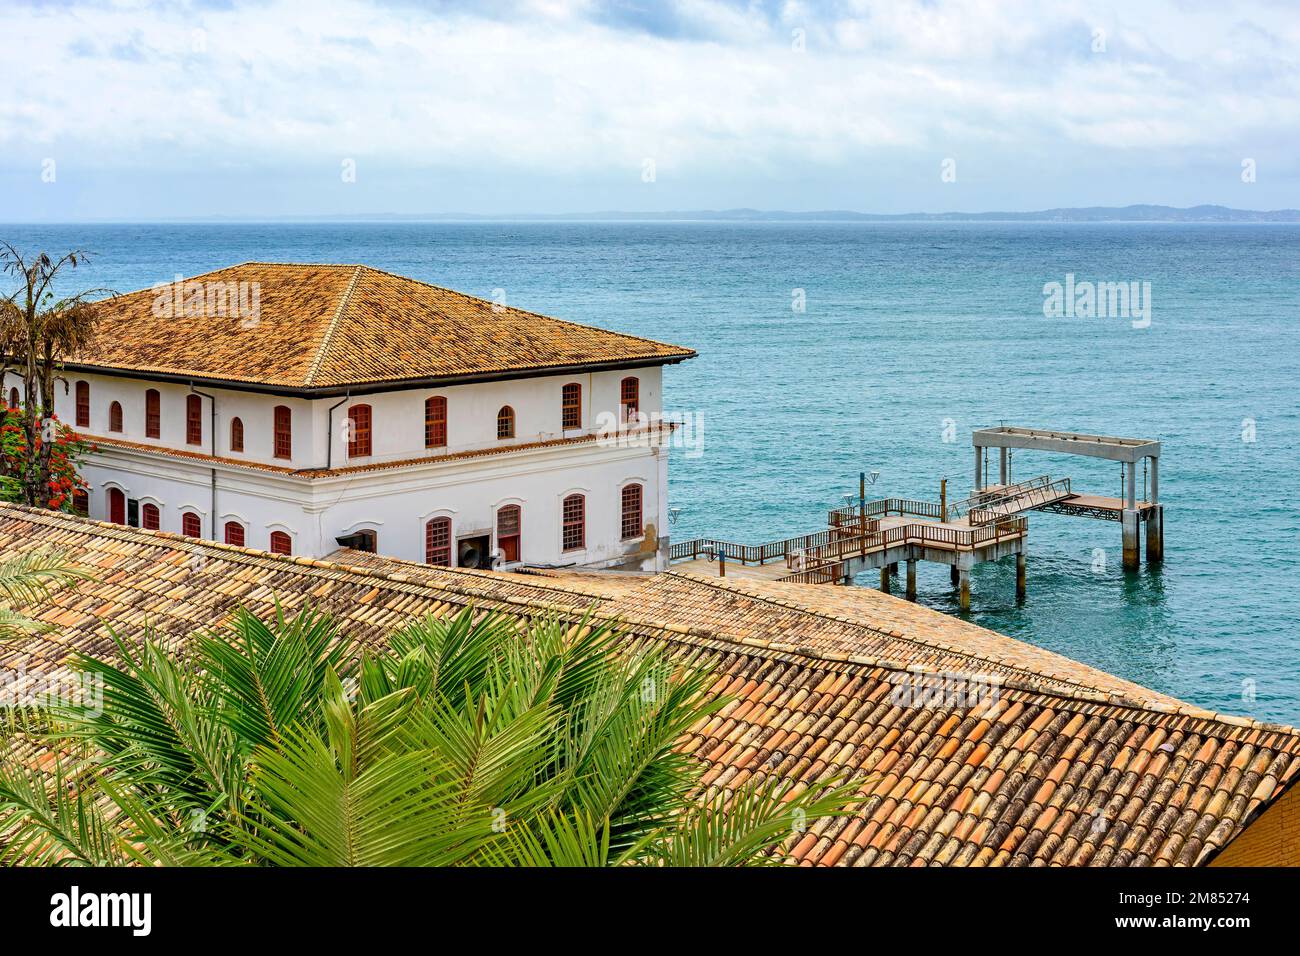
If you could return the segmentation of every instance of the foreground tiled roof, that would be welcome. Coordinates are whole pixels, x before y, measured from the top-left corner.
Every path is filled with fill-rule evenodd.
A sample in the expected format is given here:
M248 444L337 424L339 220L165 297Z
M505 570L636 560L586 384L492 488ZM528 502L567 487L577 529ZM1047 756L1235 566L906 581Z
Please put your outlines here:
M219 314L178 314L154 307L159 294L150 288L106 300L97 305L98 325L94 340L69 359L70 364L304 390L336 388L403 381L448 380L590 366L674 362L696 354L688 349L550 318L359 265L245 263L185 280L214 288L219 283L257 283L259 311L252 322L231 304Z
M72 651L113 657L109 627L128 638L149 629L173 647L242 606L270 615L277 599L290 612L309 601L337 616L363 642L377 642L414 615L449 614L468 605L522 615L544 612L622 620L629 646L666 646L691 666L706 666L717 676L712 691L730 702L683 740L681 747L705 763L708 788L729 792L753 779L776 776L807 786L836 775L861 779L865 800L857 814L818 822L785 846L790 859L807 865L1189 865L1207 862L1300 776L1300 737L1292 729L1209 713L1039 649L865 589L730 582L673 574L589 585L580 571L526 575L441 569L341 551L326 561L289 558L0 504L0 556L46 544L66 548L97 577L30 610L57 630L0 647L0 667L25 668L29 678L62 667ZM995 691L972 703L913 688L921 675L911 669L992 675Z

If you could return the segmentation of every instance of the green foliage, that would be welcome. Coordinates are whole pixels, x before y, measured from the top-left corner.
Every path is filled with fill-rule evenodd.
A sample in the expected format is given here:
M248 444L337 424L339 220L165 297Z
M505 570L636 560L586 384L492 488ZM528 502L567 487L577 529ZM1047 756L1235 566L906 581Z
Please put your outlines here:
M89 578L89 573L79 568L61 551L50 549L37 549L11 557L0 563L0 640L18 637L47 630L47 626L16 611L13 606L37 603L47 598L58 588Z
M699 799L702 765L674 749L684 733L723 704L705 697L706 673L675 667L663 652L628 654L609 627L541 619L529 624L466 610L450 619L424 618L393 635L386 650L361 655L330 619L307 610L266 623L241 610L226 627L193 641L187 658L167 654L155 641L120 645L121 666L85 659L79 665L105 685L102 709L59 711L43 743L60 756L51 771L35 771L15 758L0 760L0 832L8 833L0 863L476 866L735 865L780 861L773 849L808 822L841 810L856 789L833 785L795 795L780 783L756 784L735 795Z

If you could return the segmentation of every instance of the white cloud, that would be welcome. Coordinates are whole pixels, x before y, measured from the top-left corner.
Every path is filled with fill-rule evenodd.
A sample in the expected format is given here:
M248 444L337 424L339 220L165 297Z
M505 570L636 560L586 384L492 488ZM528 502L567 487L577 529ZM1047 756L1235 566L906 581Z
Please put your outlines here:
M1228 148L1283 131L1293 144L1300 113L1300 25L1279 6L1164 3L1106 8L1079 0L1050 7L1025 0L950 3L893 2L789 3L769 7L709 0L679 0L669 22L612 21L600 4L530 0L493 19L468 13L432 13L417 4L375 4L352 0L269 0L210 9L123 3L61 10L23 7L6 11L5 99L0 100L0 154L22 164L52 148L86 166L174 169L231 165L291 167L347 156L414 168L501 169L504 175L581 175L639 168L643 157L655 157L660 171L728 177L737 171L842 166L890 157L908 161L1001 147L1029 150L1073 142L1081 149L1167 151ZM806 29L807 50L791 50L791 28ZM1106 53L1091 53L1092 30L1106 31Z

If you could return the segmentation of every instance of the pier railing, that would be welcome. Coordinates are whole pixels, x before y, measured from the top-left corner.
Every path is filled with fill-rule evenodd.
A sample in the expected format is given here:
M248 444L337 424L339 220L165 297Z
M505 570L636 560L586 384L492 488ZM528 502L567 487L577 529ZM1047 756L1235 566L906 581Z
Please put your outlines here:
M833 529L756 545L748 545L714 539L694 539L670 545L669 554L670 560L693 560L703 557L713 560L722 554L727 560L745 564L761 565L776 560L790 559L826 547L844 536L845 530ZM867 530L874 530L879 522L868 522Z
M998 498L984 507L971 508L967 519L972 526L982 526L1035 507L1058 501L1071 495L1071 480L1067 477L1022 492Z
M949 504L948 509L950 519L962 517L972 510L1002 500L1008 499L1050 484L1052 480L1050 475L1043 475L990 490L981 491L965 499Z
M939 503L914 499L896 498L885 498L866 502L865 507L852 505L828 511L828 524L833 528L842 528L851 529L857 526L864 512L867 519L877 519L893 515L942 519L942 510Z

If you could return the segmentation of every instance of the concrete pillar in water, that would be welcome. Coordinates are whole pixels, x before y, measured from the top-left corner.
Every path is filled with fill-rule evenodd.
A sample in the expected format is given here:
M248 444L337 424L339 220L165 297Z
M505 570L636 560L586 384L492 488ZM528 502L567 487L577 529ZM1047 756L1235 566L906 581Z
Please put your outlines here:
M1126 507L1122 513L1123 559L1123 567L1127 570L1137 569L1140 565L1139 540L1139 512L1135 509Z
M975 491L980 491L983 487L982 464L982 448L976 446L975 451Z
M1017 601L1024 601L1026 596L1026 586L1027 582L1026 567L1026 553L1022 550L1016 554L1016 595Z
M889 594L891 590L890 574L888 564L881 567L880 572L881 580L881 584L880 588L882 592Z
M1163 507L1158 505L1148 512L1146 520L1146 559L1148 563L1163 561Z
M906 561L906 597L910 600L915 601L917 596L916 576L917 568L917 561L914 559Z
M962 611L970 611L970 571L965 568L959 568L959 606Z
M1008 449L1004 447L999 449L1000 454L999 461L999 468L1000 484L1006 486L1009 482L1008 453Z

